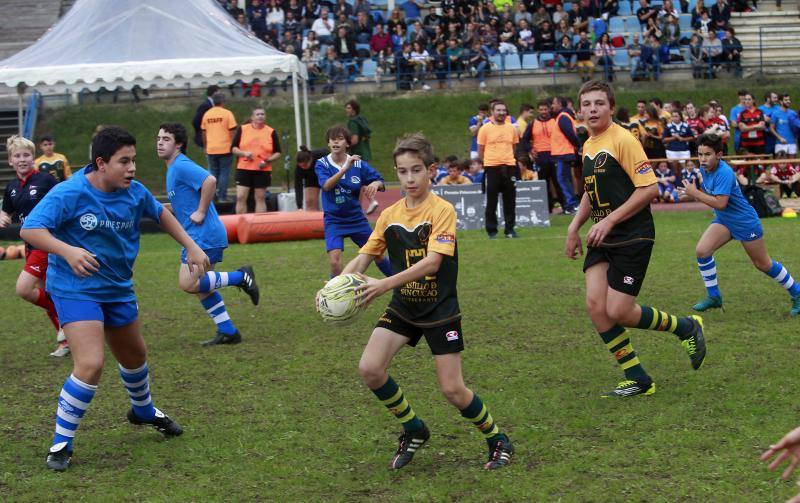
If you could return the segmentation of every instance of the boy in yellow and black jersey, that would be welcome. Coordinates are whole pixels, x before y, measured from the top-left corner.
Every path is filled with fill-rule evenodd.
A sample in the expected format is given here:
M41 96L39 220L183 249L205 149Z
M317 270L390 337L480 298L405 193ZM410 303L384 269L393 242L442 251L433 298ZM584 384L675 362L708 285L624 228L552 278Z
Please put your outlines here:
M434 356L441 390L450 402L484 434L489 447L489 459L483 468L491 470L507 466L515 450L506 435L499 429L480 397L465 386L461 372L461 352L464 348L456 286L458 271L455 210L452 205L429 191L430 181L436 169L432 146L420 133L399 139L394 152L395 169L406 196L382 213L368 241L361 249L359 255L346 266L342 273L363 273L376 256L388 253L394 275L379 280L371 278L356 291L359 302L367 304L384 293L393 290L392 299L377 324L363 352L359 368L364 383L403 425L399 446L390 464L391 468L398 469L410 463L416 451L431 437L428 428L416 414L396 382L389 376L387 369L393 358L404 345L415 346L424 336Z
M53 176L59 182L66 180L72 176L72 171L66 156L54 151L55 147L55 141L53 136L48 134L41 137L39 141L39 148L43 154L34 160L36 171L47 173Z
M641 143L626 130L612 121L615 102L612 88L605 82L591 81L584 84L579 91L579 103L591 136L583 145L583 175L585 190L576 215L569 227L565 253L572 260L583 254L579 229L590 217L594 223L587 235L587 252L584 265L587 310L596 329L627 377L614 389L602 395L606 397L623 397L655 393L655 385L640 363L632 347L626 327L672 332L678 337L688 354L695 370L702 366L706 353L702 322L699 316L679 317L635 303L649 264L655 237L654 224L648 205L658 193L657 181Z

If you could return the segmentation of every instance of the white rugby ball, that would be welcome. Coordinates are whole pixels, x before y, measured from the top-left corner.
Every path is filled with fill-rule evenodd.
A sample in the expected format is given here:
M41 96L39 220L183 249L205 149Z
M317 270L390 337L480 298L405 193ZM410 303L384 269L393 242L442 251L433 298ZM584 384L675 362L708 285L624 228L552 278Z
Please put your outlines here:
M319 294L317 304L317 309L324 321L334 323L341 323L350 322L356 319L359 314L363 312L363 308L356 303L355 290L358 286L365 284L365 280L355 274L344 274L335 277L328 281Z

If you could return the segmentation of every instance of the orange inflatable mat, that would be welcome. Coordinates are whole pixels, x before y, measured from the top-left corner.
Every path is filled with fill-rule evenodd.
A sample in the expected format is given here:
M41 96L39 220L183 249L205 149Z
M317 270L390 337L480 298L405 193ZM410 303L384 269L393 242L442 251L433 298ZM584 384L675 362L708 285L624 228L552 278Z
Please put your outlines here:
M275 212L238 215L239 219L236 228L236 236L240 243L250 243L297 240L320 239L324 238L323 212L294 211L292 212ZM228 237L231 242L231 234L228 230Z
M238 229L239 221L243 215L220 215L219 217L221 222L222 222L226 231L227 237L229 243L238 243Z

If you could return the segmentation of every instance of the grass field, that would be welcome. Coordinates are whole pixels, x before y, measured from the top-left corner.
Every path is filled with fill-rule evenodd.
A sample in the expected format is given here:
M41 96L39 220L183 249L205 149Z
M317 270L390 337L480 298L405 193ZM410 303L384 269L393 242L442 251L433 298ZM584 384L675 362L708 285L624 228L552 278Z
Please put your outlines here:
M177 246L164 235L145 235L135 273L141 317L149 347L154 403L184 425L184 436L167 441L153 430L133 427L124 419L129 403L112 360L108 362L97 395L77 434L72 469L60 475L45 470L43 460L51 438L57 395L72 361L48 358L54 339L43 313L14 296L14 283L22 262L0 262L3 332L0 338L1 397L0 501L475 501L662 501L781 501L798 490L766 470L757 455L798 422L797 376L798 322L788 317L789 298L777 284L753 268L738 244L717 253L720 280L728 310L705 315L709 357L701 371L693 371L681 346L671 334L634 331L633 344L659 388L653 397L606 401L598 397L622 376L585 315L581 266L562 257L565 218L555 218L551 229L521 230L521 239L488 241L480 231L460 234L460 296L467 349L463 356L467 381L491 407L495 418L516 443L517 454L509 468L491 474L482 470L486 449L479 433L449 406L436 388L433 361L425 345L402 351L390 370L434 435L412 464L397 473L387 469L400 427L359 381L357 366L361 350L388 296L378 300L356 324L344 328L324 325L313 310L313 295L328 274L323 245L320 241L232 246L226 255L227 268L252 262L262 285L262 304L255 309L239 291L222 292L245 340L237 347L200 348L214 330L195 299L177 290ZM681 314L705 293L693 257L693 245L711 217L705 213L657 213L657 244L640 301ZM799 275L796 220L774 219L764 221L770 252Z
M373 128L372 147L375 167L391 178L391 152L398 137L408 132L421 131L431 140L441 158L453 153L463 159L468 153L470 139L467 130L468 119L476 113L478 104L486 102L495 95L507 100L511 114L516 114L524 101L535 105L538 100L557 94L576 98L577 85L542 88L506 88L484 93L403 93L396 96L359 97L362 112ZM164 165L155 155L155 137L159 123L178 120L188 127L201 97L189 101L173 100L145 101L138 105L126 104L81 105L45 111L37 127L38 134L49 132L56 134L58 150L66 155L75 166L86 162L91 136L97 124L116 124L129 129L139 139L137 177L154 192L163 193L165 184ZM635 111L636 100L658 96L664 101L691 101L699 105L716 98L728 111L736 102L736 88L744 87L753 92L759 105L765 90L772 89L798 96L800 88L795 81L772 82L736 80L734 86L728 81L696 81L617 85L617 105ZM291 154L290 169L293 177L295 151L294 120L291 107L276 104L276 99L233 99L229 105L239 122L245 121L257 103L267 108L267 123L288 137L282 141L283 152ZM324 131L332 124L345 122L344 102L351 97L339 94L336 103L328 100L310 105L313 147L324 146ZM287 174L282 159L274 164L273 181L274 185L285 185ZM207 165L203 153L192 142L188 154L203 166Z

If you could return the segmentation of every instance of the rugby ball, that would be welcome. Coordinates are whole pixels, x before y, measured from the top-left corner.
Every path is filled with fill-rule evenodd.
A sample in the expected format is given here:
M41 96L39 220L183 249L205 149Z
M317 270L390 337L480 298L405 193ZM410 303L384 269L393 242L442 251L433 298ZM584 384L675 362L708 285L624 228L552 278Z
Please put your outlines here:
M361 277L355 274L343 274L335 277L328 281L319 294L317 300L317 309L324 321L331 323L348 323L354 321L363 311L363 307L357 304L355 296L355 291L358 286L365 284L365 280Z

